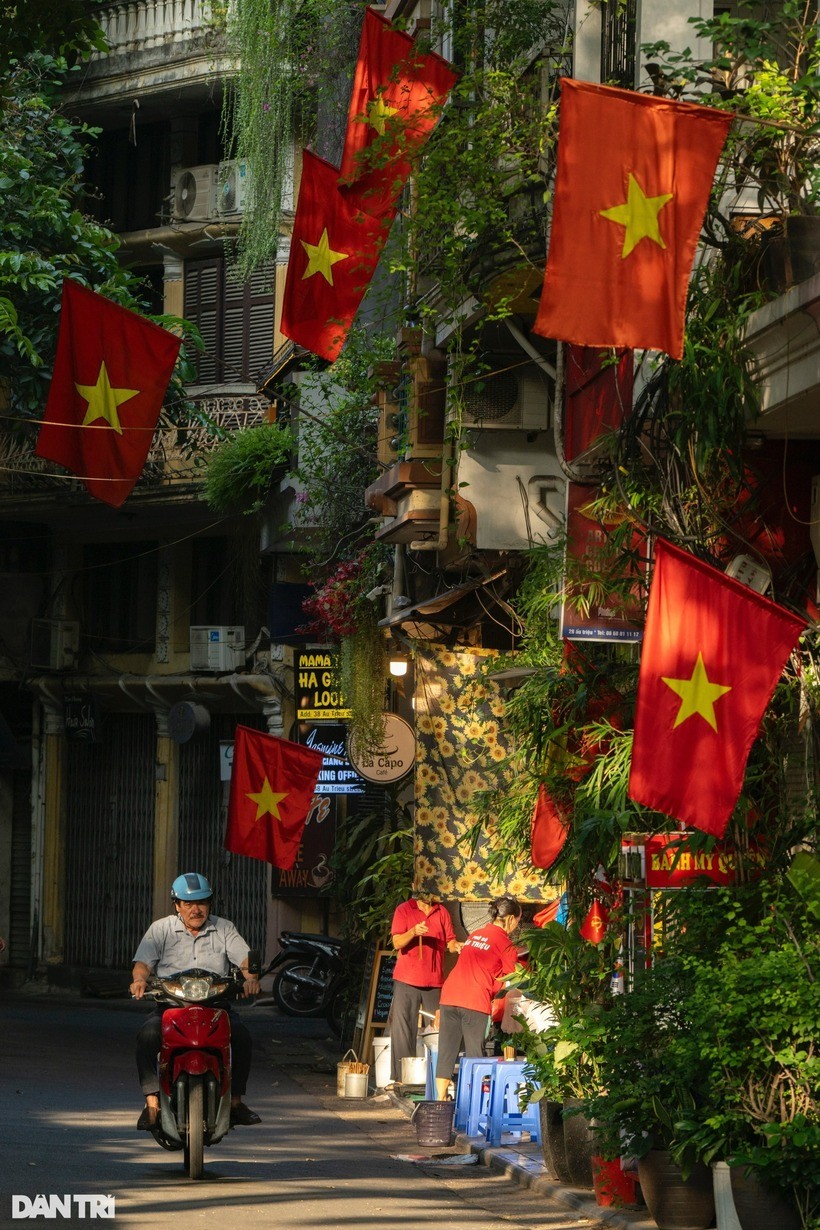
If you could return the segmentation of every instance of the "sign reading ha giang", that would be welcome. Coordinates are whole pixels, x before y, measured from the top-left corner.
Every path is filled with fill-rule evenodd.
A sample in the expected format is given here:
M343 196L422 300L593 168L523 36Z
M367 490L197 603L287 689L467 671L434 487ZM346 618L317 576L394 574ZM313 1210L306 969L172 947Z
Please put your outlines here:
M349 718L352 712L345 705L340 686L338 658L334 651L326 648L307 647L294 652L295 693L297 700L297 721L311 720L336 721Z

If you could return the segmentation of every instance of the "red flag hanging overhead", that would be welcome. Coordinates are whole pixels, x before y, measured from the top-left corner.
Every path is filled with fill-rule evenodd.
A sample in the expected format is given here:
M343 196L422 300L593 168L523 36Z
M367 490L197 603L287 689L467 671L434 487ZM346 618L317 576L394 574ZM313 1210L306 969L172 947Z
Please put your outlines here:
M236 727L227 826L224 843L227 850L265 861L283 870L289 870L294 865L323 760L322 752L240 725Z
M533 866L542 869L549 869L556 861L566 841L568 833L568 819L565 812L552 797L545 783L540 783L531 823L531 859Z
M741 790L747 758L761 720L788 657L807 622L668 542L658 541L649 599L640 670L629 793L632 799L707 832L722 836Z
M395 28L385 18L368 8L365 17L350 103L340 176L343 182L355 186L356 196L363 208L374 214L392 210L412 170L412 158L427 140L438 119L441 109L458 77L446 61L434 53L422 53L411 37Z
M682 356L686 296L695 250L718 159L732 120L731 114L705 107L566 78L562 79L556 188L549 254L535 331L541 335L590 346L663 350L676 359Z
M116 508L124 504L142 471L182 340L139 315L66 278L63 284L60 325L52 380L35 454L57 463L76 474L94 497Z
M369 283L385 242L390 220L373 218L339 192L337 168L309 151L304 151L301 182L287 272L280 329L284 335L331 362L338 356Z

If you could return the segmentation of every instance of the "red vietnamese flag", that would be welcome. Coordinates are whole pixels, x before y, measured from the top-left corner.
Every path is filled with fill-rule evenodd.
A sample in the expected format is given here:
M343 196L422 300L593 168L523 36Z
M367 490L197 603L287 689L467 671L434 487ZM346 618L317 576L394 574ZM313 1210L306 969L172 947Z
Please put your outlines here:
M629 791L631 799L721 838L742 787L746 761L761 720L787 660L807 622L666 541L658 541L649 600L640 669Z
M568 833L568 821L565 811L559 806L550 793L545 783L540 783L531 823L531 862L534 867L546 870L553 866L565 844Z
M283 870L290 870L295 862L323 760L323 754L307 747L239 725L235 733L228 816L224 845L227 850L265 861Z
M590 346L661 350L678 359L682 355L686 297L694 255L716 167L733 116L707 107L564 78L562 82L556 187L548 260L535 330L540 335Z
M444 59L434 53L422 53L409 35L394 28L387 19L368 8L365 17L350 103L340 175L342 182L354 186L356 195L363 208L376 215L392 210L412 170L412 158L425 143L436 124L442 107L458 76Z
M303 153L302 176L288 264L280 328L282 334L331 362L338 356L380 256L390 224L388 219L376 219L365 213L351 200L347 200L338 189L338 170L308 150Z
M60 325L52 380L35 454L64 466L80 478L92 496L116 508L124 504L142 471L182 340L135 313L66 278L63 284Z

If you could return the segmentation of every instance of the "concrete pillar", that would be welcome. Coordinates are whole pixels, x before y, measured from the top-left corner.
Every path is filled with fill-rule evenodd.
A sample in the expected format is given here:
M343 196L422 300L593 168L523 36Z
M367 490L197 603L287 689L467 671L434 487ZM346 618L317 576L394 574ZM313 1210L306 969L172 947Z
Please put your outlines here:
M183 278L184 266L182 258L170 253L163 253L163 309L166 314L174 315L184 317L184 282Z
M577 0L575 18L575 33L573 53L573 75L576 79L593 82L600 82L601 56L601 31L602 27L600 5L592 0Z
M262 702L262 708L269 734L284 739L285 735L281 701L279 697L270 696L264 698Z
M166 710L155 710L157 726L153 869L152 914L155 919L169 913L169 900L170 886L177 873L178 843L178 810L179 746L170 736L168 729L168 714Z
M65 886L65 769L66 747L63 710L52 705L44 704L45 717L43 742L44 785L43 790L44 818L43 849L43 898L42 902L43 958L47 964L60 964L64 958Z

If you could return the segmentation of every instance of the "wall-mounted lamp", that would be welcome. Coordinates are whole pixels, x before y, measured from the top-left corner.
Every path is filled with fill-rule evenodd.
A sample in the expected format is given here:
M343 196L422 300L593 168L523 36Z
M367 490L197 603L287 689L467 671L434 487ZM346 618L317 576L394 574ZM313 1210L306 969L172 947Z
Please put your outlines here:
M391 652L389 660L389 672L392 677L399 678L406 676L408 669L408 662L407 658L397 652Z

